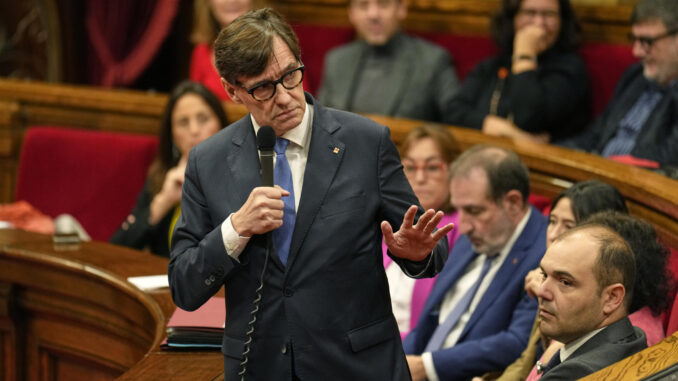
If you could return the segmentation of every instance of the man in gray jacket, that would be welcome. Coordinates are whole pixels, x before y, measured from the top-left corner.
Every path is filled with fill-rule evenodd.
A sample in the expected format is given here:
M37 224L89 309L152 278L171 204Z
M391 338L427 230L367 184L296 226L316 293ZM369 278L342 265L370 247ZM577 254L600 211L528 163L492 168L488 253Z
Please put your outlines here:
M360 39L332 50L326 55L322 84L317 98L327 106L350 111L433 121L441 121L447 107L458 88L458 81L449 53L440 47L415 37L406 34L400 30L400 23L407 15L407 0L351 0L348 9L349 19L354 26Z

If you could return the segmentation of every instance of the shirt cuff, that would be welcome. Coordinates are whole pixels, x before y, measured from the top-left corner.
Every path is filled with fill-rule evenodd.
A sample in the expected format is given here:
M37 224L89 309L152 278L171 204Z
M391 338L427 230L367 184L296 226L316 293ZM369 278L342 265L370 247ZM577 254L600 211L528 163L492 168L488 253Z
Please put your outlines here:
M409 266L403 268L403 272L408 276L412 278L417 278L422 276L426 272L429 267L433 257L433 252L431 252L425 260L419 262L409 261Z
M222 238L226 252L230 256L234 259L238 261L239 256L243 251L250 239L250 237L239 236L232 226L231 218L232 213L221 225Z
M430 352L425 352L421 355L428 381L439 381L439 379L435 370L435 368L432 357L432 353Z

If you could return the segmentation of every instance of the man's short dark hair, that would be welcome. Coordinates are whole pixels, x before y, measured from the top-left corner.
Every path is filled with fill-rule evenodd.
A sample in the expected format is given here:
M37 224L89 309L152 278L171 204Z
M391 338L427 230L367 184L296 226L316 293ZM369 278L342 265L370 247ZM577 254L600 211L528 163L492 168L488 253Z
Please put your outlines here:
M450 168L451 178L458 176L466 176L475 168L482 168L488 177L488 197L497 204L510 190L517 190L521 193L524 204L526 203L529 192L529 174L525 165L516 153L510 150L498 147L487 145L476 145L467 150L458 157L452 164Z
M247 77L259 75L266 69L273 51L274 37L279 37L289 48L297 61L302 62L298 40L290 25L286 22L280 14L270 7L251 11L237 18L220 32L214 44L215 56L215 65L221 77L225 78L230 84L236 84L238 77L243 76Z
M667 30L673 30L678 28L678 3L674 0L640 0L635 6L631 16L631 24L639 23L656 20L662 22Z
M557 242L579 231L586 230L591 230L589 234L599 244L599 250L597 258L594 264L593 271L598 283L598 292L601 293L604 288L616 283L622 284L625 289L624 306L628 313L632 301L636 274L636 263L634 254L631 248L624 238L609 227L598 223L585 223L575 227L562 234L557 240Z
M673 299L673 278L667 268L667 262L670 255L667 248L659 242L655 229L649 223L622 213L611 211L595 213L585 220L583 224L598 224L609 227L622 237L633 251L636 262L636 280L629 310L630 314L646 306L657 316L669 307L669 301Z

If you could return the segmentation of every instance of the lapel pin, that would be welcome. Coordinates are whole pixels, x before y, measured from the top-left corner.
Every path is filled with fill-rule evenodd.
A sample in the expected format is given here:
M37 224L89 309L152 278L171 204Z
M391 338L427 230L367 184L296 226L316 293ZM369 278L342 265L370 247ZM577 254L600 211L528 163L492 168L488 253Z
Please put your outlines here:
M333 152L334 154L338 154L340 151L341 150L337 147L334 147Z
M517 258L513 258L512 262L514 265L518 263L518 259Z

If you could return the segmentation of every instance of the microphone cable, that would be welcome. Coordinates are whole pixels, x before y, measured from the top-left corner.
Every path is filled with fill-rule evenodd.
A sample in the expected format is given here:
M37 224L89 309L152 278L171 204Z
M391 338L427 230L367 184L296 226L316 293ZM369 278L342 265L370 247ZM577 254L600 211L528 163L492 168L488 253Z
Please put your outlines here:
M259 285L255 291L256 295L253 301L253 308L251 312L251 319L248 324L248 328L246 332L246 339L242 356L244 360L240 363L241 369L238 374L241 381L245 381L245 375L247 371L248 357L250 350L250 346L253 340L253 336L255 329L255 325L260 307L260 303L263 297L264 276L265 276L270 255L271 243L271 234L267 232L266 239L266 252L264 262L259 280Z

